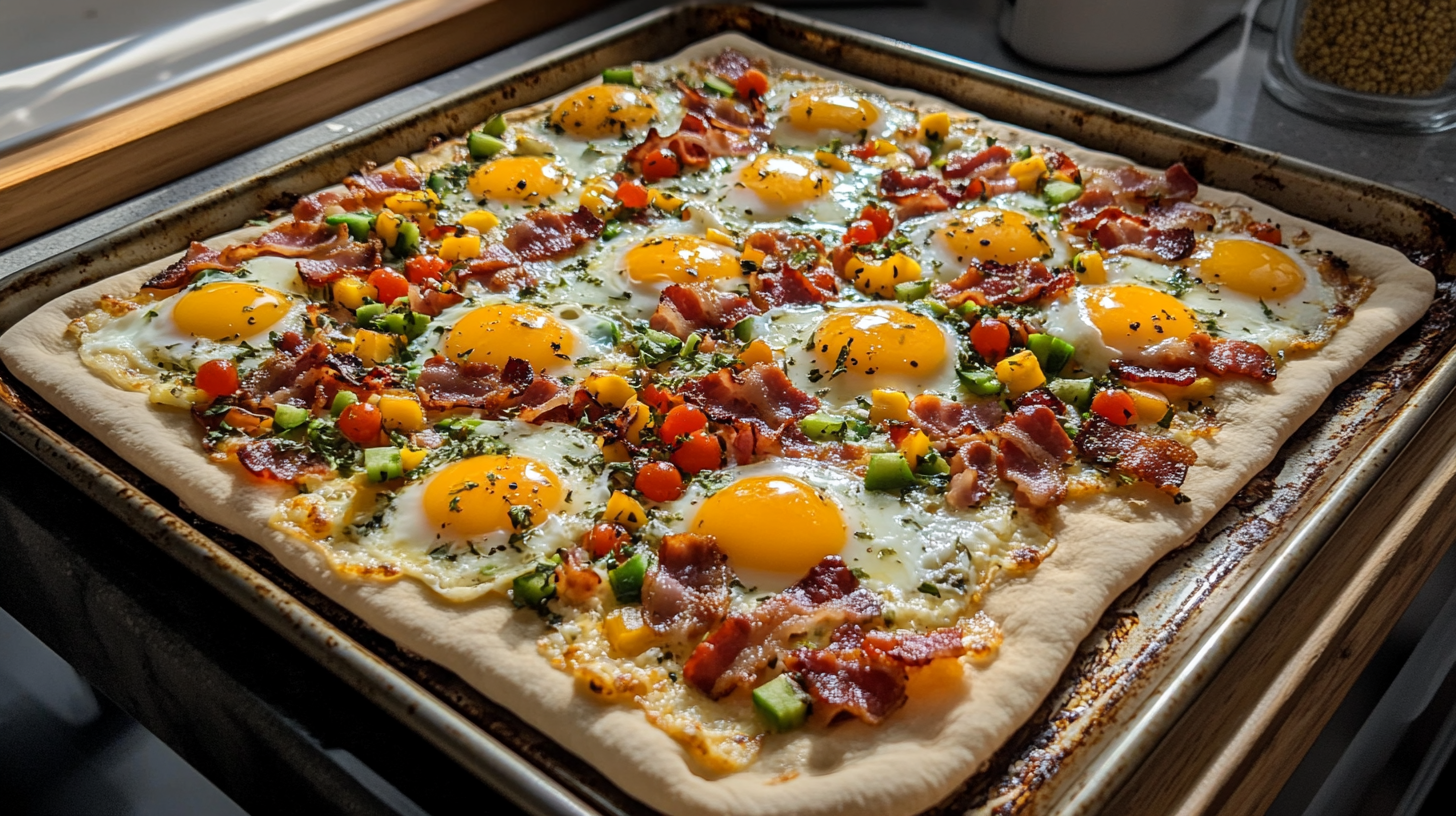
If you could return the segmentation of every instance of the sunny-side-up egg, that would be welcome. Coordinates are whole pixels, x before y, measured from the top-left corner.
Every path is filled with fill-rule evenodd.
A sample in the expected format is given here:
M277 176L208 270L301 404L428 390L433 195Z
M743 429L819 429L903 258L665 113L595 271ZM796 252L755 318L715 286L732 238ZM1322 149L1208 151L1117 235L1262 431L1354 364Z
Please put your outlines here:
M495 299L471 299L448 308L432 321L431 328L413 342L417 357L426 358L438 354L454 362L488 363L502 369L512 357L527 361L535 371L555 376L568 375L579 377L618 354L613 347L611 326L606 320L573 303L521 303Z
M773 140L780 145L795 147L812 147L826 145L836 138L846 142L858 141L861 131L869 138L887 138L899 128L914 123L913 114L892 105L883 98L835 83L819 82L785 81L771 88L764 102L776 118Z
M864 195L877 184L877 172L838 171L821 165L810 155L771 150L736 163L725 173L713 179L713 188L707 195L724 222L738 229L761 228L768 223L794 220L797 229L802 229L804 223L829 225L839 228L862 208Z
M898 625L942 625L952 622L994 564L1003 563L1017 547L1043 548L1047 542L1045 535L1013 514L1010 501L993 502L973 513L937 513L934 508L892 494L865 490L862 478L846 469L804 460L770 459L728 471L711 487L695 482L681 499L662 507L674 531L714 536L740 580L751 589L744 602L791 585L828 555L838 555L887 601L887 611ZM926 584L935 585L937 594L925 591Z
M888 302L872 303L840 303L827 311L811 307L779 307L755 320L755 333L782 356L790 379L803 390L820 398L826 412L851 407L875 388L902 390L912 395L924 393L957 394L956 362L959 353L954 335L941 322Z
M82 338L81 357L95 369L107 372L114 382L129 387L139 387L168 371L194 370L204 362L215 359L236 360L242 370L248 370L267 356L273 333L301 330L306 319L307 289L298 274L294 260L262 256L248 261L235 273L215 273L166 298L127 313Z
M359 547L377 562L390 564L422 580L454 600L466 600L505 585L557 550L577 543L609 496L605 483L584 464L598 451L592 435L559 423L538 427L516 422L485 422L472 431L498 443L496 450L444 464L405 486L393 496L380 524L359 536Z
M904 225L901 229L917 252L922 267L939 280L951 280L963 273L972 261L989 261L1007 265L1029 260L1040 260L1050 266L1065 264L1071 254L1066 242L1036 215L1023 210L987 205L961 210L954 210Z

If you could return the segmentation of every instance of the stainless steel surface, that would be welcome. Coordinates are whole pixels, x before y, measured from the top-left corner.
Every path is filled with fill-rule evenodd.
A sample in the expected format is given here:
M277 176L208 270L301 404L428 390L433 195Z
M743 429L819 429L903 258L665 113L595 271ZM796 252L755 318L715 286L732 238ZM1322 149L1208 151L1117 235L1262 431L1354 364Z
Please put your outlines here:
M877 80L941 95L992 116L1156 165L1183 160L1207 183L1252 194L1290 211L1403 249L1446 278L1456 240L1456 216L1407 194L1192 131L1172 123L954 58L766 10L695 8L660 12L406 113L89 243L51 257L3 281L0 328L58 294L182 248L188 238L234 227L270 203L332 183L362 163L421 148L432 133L459 131L497 110L542 98L614 63L660 57L716 31L736 28L778 48ZM1253 614L1282 587L1416 430L1428 408L1451 387L1450 285L1431 317L1362 373L1356 388L1337 395L1193 547L1171 556L1118 602L1044 708L979 776L937 810L953 813L1009 798L1022 806L1063 794L1087 805L1077 781L1102 780L1091 792L1104 794L1155 744L1166 725L1256 617L1231 614L1238 603ZM0 427L63 475L405 722L536 812L582 812L583 803L611 812L640 810L577 760L552 747L451 676L400 652L276 566L259 548L197 520L188 526L171 498L19 388L0 405ZM530 758L506 752L481 725ZM155 195L185 198L186 183ZM1161 697L1151 693L1158 682L1171 692Z

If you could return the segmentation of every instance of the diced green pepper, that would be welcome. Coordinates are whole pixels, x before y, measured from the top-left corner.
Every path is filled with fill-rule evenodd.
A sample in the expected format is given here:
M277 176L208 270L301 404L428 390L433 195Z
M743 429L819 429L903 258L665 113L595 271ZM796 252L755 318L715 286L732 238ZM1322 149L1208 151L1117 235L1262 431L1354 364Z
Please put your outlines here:
M918 474L930 476L950 473L950 464L945 458L935 451L931 451L920 459L915 470Z
M955 308L956 313L968 321L974 320L981 313L981 307L973 301L968 301Z
M300 426L310 418L310 413L308 409L303 408L284 403L280 403L275 406L274 421L275 427L281 430L288 430Z
M360 306L355 312L355 319L356 325L363 327L367 327L371 326L387 312L388 306L381 303L367 303Z
M1028 337L1027 344L1037 359L1044 374L1048 376L1056 376L1071 360L1075 352L1074 346L1063 340L1054 336L1045 334L1033 334Z
M351 391L341 390L336 395L331 406L331 414L334 418L338 418L347 407L358 402L358 398L356 394Z
M772 731L781 733L793 730L803 725L809 712L808 695L786 674L782 674L753 691L752 697L755 708Z
M383 315L378 322L381 327L387 332L394 334L403 334L405 330L405 325L406 319L404 313L392 312Z
M356 241L363 242L368 240L369 234L375 223L377 215L369 212L346 212L326 216L325 224L332 226L343 224L347 226L351 237Z
M647 557L643 553L639 552L633 554L629 559L608 572L608 579L618 603L634 603L640 600L642 587L648 567Z
M1047 386L1048 390L1061 401L1073 407L1079 412L1089 411L1093 395L1093 378L1081 379L1058 378L1050 381Z
M847 418L824 413L813 413L800 420L799 425L802 432L811 439L817 441L829 441L842 439L848 427Z
M1080 197L1083 191L1082 185L1057 180L1048 182L1043 189L1043 197L1049 204L1058 205L1068 203Z
M479 131L472 131L467 138L467 145L472 159L481 160L489 158L506 148L506 143L499 138Z
M1002 384L996 376L994 371L989 369L981 369L979 370L959 370L957 373L962 384L970 393L981 396L993 396L1000 393L1002 389Z
M741 320L736 324L733 329L735 337L739 340L746 343L754 339L758 335L757 324L757 318L750 316Z
M621 222L615 220L611 220L606 223L602 231L600 236L602 240L610 240L618 236L623 231L623 226Z
M379 482L402 477L404 473L402 463L400 447L376 447L364 449L364 461L366 473L371 481Z
M417 312L410 312L404 322L404 333L407 338L412 340L417 338L423 334L428 328L431 322L431 318L427 315Z
M437 172L431 173L427 181L427 187L439 196L444 196L448 188L448 182L445 176Z
M1032 154L1032 150L1030 146L1023 145L1015 149L1012 156L1017 160L1024 160L1030 158Z
M734 85L719 77L709 74L704 78L704 84L706 88L722 96L731 97L735 95L736 89Z
M554 568L547 569L548 565L543 564L536 570L517 577L512 583L512 603L519 608L538 608L555 595L556 589L554 582Z
M507 122L502 114L497 113L488 120L481 128L481 132L492 137L500 137L507 131Z
M943 317L949 313L949 308L942 302L933 298L926 297L916 301L914 305L928 312L934 317L938 318Z
M930 293L932 282L928 279L923 280L903 282L895 285L894 289L896 300L903 302L912 302L925 297Z
M866 471L865 482L866 489L880 491L897 491L913 486L918 483L915 476L903 454L899 453L878 453L870 456Z
M602 74L603 82L607 84L616 84L637 86L637 81L635 71L631 66L605 69Z

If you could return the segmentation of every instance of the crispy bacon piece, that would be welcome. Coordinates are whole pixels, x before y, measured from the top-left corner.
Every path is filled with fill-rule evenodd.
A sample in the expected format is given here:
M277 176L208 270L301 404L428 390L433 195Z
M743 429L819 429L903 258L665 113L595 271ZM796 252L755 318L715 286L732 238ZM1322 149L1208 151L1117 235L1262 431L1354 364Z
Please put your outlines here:
M755 687L758 678L771 661L781 657L792 640L816 629L864 622L880 614L880 602L872 592L859 587L858 581L838 556L827 556L797 583L762 602L751 612L733 615L697 647L684 665L684 679L713 699L720 699L740 686Z
M142 288L163 290L174 289L187 284L197 273L207 269L217 269L230 272L236 270L236 265L224 264L218 251L194 240L183 257L166 267L144 283Z
M334 226L313 222L290 221L280 225L250 243L230 246L220 253L220 261L231 266L259 256L273 256L295 258L318 258L350 243L347 226L341 224Z
M378 367L366 369L354 355L334 354L330 347L322 343L305 344L298 334L290 332L285 334L277 352L257 367L242 383L239 392L239 403L253 409L271 409L275 404L286 403L316 408L330 404L339 391L350 391L362 399L381 392L393 384L393 374L387 369Z
M336 206L343 211L356 211L364 206L352 193L340 193L336 191L324 191L301 198L291 210L295 221L317 221L331 208Z
M540 406L555 398L562 390L561 384L547 376L537 375L526 361L511 357L503 369L490 364L469 362L457 364L439 355L427 360L416 382L416 388L424 407L433 410L447 410L461 407L478 409L492 416L498 416L511 408L521 406Z
M551 211L537 210L529 213L509 229L503 242L504 246L524 261L543 261L558 258L568 254L584 243L599 235L605 223L584 206L570 215L562 215Z
M1165 373L1180 372L1190 367L1195 367L1220 377L1235 375L1247 377L1259 382L1273 382L1278 374L1276 359L1260 346L1246 341L1215 338L1203 332L1194 332L1184 340L1168 339L1141 352L1130 364Z
M464 296L457 291L447 291L431 288L422 288L412 284L409 291L410 309L415 312L433 317L438 315L447 308L464 301Z
M1090 219L1076 223L1072 231L1092 237L1103 249L1113 252L1141 257L1160 262L1170 262L1185 258L1192 253L1195 245L1193 231L1187 227L1164 229L1151 226L1148 219L1131 215L1116 207L1108 207Z
M909 176L895 168L884 170L880 178L879 187L881 197L895 203L897 218L902 221L927 214L946 211L961 200L961 196L933 175L926 173Z
M602 582L602 575L591 565L591 555L581 547L574 547L564 552L561 564L557 566L555 573L557 590L562 600L569 604L579 605L591 599Z
M690 381L682 387L681 393L701 406L707 415L715 421L727 423L744 420L761 422L771 430L777 430L816 411L820 404L818 399L797 388L780 368L770 363L757 363L739 371L726 367L713 373Z
M716 157L729 157L746 156L758 151L763 144L756 137L711 126L694 114L686 114L678 130L668 135L659 134L653 127L641 143L631 148L623 158L639 173L646 157L660 150L672 151L685 169L692 170L704 168Z
M931 394L921 394L911 400L909 408L912 423L933 440L952 440L992 429L1005 417L999 401L994 399L982 400L967 404L947 399Z
M1111 371L1124 383L1147 383L1182 387L1190 385L1197 379L1197 369L1191 365L1170 369L1147 368L1121 359L1111 361Z
M1002 177L1014 158L1009 149L1001 145L992 145L974 154L957 151L948 155L942 171L946 179L962 179L980 177Z
M301 279L310 287L323 287L347 275L364 276L381 264L382 246L376 239L365 243L353 242L333 249L319 257L300 259L296 264Z
M753 62L749 57L734 49L728 48L708 60L707 67L709 71L725 79L735 82L745 73L753 67Z
M343 183L357 201L365 208L373 210L382 207L387 198L398 193L417 191L423 188L424 176L415 173L395 162L382 169L367 169L346 178Z
M846 624L835 630L826 649L797 649L786 656L786 669L799 673L815 703L815 717L826 724L850 715L873 726L905 704L908 676L907 667L928 665L935 660L958 657L966 653L962 632L952 627L921 634L907 631L866 633L857 624Z
M997 475L997 451L990 444L981 440L973 440L962 446L951 461L951 477L946 494L947 501L953 507L964 509L978 505L993 488Z
M935 294L949 305L958 305L970 300L980 304L1029 303L1056 296L1076 286L1076 276L1067 268L1050 270L1039 260L1026 260L1010 265L989 261L973 260L965 273L949 283L935 285Z
M1160 230L1181 229L1188 229L1195 232L1212 230L1216 223L1216 219L1212 213L1194 204L1184 201L1155 201L1148 204L1145 215L1150 225Z
M1156 202L1160 207L1191 216L1191 211L1169 206L1175 202L1192 202L1198 191L1198 183L1181 163L1169 167L1161 176L1151 175L1131 166L1127 166L1111 170L1092 168L1082 174L1084 190L1083 195L1063 209L1061 214L1064 223L1072 223L1088 220L1107 208L1127 205L1148 206ZM1196 224L1183 224L1179 226L1197 229ZM1200 217L1198 224L1204 223Z
M1245 228L1249 235L1261 241L1275 245L1283 245L1282 229L1273 223L1265 222L1251 222Z
M700 118L710 127L755 138L761 147L762 136L771 129L766 120L762 103L757 100L743 101L733 97L709 96L679 81L678 86L683 95L682 100L685 109Z
M729 587L735 575L713 537L688 534L663 536L659 549L657 561L644 578L642 590L642 606L645 619L655 632L685 641L695 641L720 624L728 613L730 599Z
M1189 467L1197 461L1197 455L1193 450L1171 439L1151 436L1132 427L1117 426L1094 414L1082 426L1076 438L1076 448L1082 456L1096 463L1112 467L1129 476L1149 483L1166 493L1177 495Z
M662 293L659 304L649 320L651 328L669 333L683 340L694 332L704 329L728 329L746 317L761 313L750 300L734 293L721 291L709 283L671 284Z
M1061 466L1071 458L1072 443L1051 409L1039 405L1019 408L994 430L999 442L998 470L1000 477L1015 484L1017 503L1036 508L1043 508L1059 504L1066 496L1066 478Z
M764 252L764 257L759 267L750 275L750 291L755 304L762 310L785 304L807 305L823 303L834 298L838 290L833 266L825 255L823 244L815 237L771 230L752 233L745 240L745 248ZM802 258L812 258L806 267ZM793 261L801 258L798 267Z
M483 246L481 256L470 261L465 269L452 273L458 287L471 280L476 280L493 292L513 291L535 283L535 276L525 268L522 259L501 243Z
M299 444L277 439L260 439L248 443L237 451L237 459L253 475L267 480L291 483L306 475L325 475L332 469L319 457Z

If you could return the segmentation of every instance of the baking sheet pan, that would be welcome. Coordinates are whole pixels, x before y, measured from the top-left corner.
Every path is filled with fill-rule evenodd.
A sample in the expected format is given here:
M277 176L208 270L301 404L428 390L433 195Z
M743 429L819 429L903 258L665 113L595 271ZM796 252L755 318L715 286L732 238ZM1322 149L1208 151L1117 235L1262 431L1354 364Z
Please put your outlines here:
M984 66L761 7L688 5L655 12L433 103L26 269L0 283L0 332L54 296L180 250L189 239L233 229L260 212L337 181L360 165L423 149L436 134L458 133L489 115L558 93L615 64L657 59L721 31L736 30L775 48L872 80L934 94L995 119L1052 134L1157 167L1182 160L1203 183L1259 197L1276 208L1397 248L1439 277L1437 300L1425 318L1342 387L1191 545L1170 555L1114 604L1041 709L1010 742L932 813L1093 812L1114 792L1293 577L1346 517L1456 384L1454 263L1456 215L1422 198L1209 135ZM0 371L0 429L98 501L531 813L650 813L587 766L445 671L397 647L281 569L261 548L193 516L170 496Z

